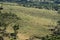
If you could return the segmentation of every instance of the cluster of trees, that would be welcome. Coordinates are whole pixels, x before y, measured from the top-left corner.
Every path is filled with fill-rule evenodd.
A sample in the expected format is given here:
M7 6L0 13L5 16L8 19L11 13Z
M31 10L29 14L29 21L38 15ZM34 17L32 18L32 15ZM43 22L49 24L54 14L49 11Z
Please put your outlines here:
M0 25L6 25L3 23L10 24L12 22L16 22L17 20L21 20L19 19L21 18L17 17L18 16L12 13L0 13ZM4 19L4 20L3 21L3 19Z
M14 31L13 33L7 33L6 28L7 28L9 24L13 23L17 23L15 22L22 19L16 16L18 15L16 15L12 13L11 14L11 10L9 13L2 13L3 8L1 4L0 11L0 31L1 37L0 35L0 40L4 40L3 36L4 38L4 36L7 37L7 35L10 39L11 37L11 40L16 40L17 39L17 35L18 31L17 31L19 28L19 24L16 24L12 27Z
M17 39L17 35L18 31L17 31L19 28L19 24L16 24L12 27L14 31L13 33L7 33L6 28L7 28L9 24L14 23L19 20L22 20L18 17L16 17L18 16L14 14L10 12L11 13L4 13L0 12L0 31L1 37L0 35L0 40L4 40L3 36L4 37L3 35L7 36L11 38L11 40L13 40Z
M18 3L18 4L23 6L26 7L32 7L42 9L44 8L50 10L48 9L56 10L56 11L60 9L60 4L59 6L60 2L59 0L4 0L3 1L7 2L5 1L10 2L14 2ZM1 1L2 1L2 0L1 0Z
M32 1L21 0L21 1L16 2L20 5L21 4L22 6L22 3L24 7L33 7L41 9L46 8L44 9L49 9L56 10L60 9L60 6L58 4L58 0L55 2L56 1L50 2L41 2L37 1L39 2L35 1L34 2ZM60 0L59 3L60 5ZM56 4L56 2L57 2L57 3Z

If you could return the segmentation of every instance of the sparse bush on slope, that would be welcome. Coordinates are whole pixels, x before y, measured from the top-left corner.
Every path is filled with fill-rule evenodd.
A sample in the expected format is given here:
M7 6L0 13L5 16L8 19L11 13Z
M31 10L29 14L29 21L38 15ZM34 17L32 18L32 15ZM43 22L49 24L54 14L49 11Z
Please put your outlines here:
M58 14L60 14L60 8L58 11Z
M56 21L58 19L59 20L58 16L59 18L60 16L56 13L58 12L50 10L42 9L31 8L27 8L20 6L14 6L8 5L4 5L4 8L6 9L2 10L2 13L6 12L4 13L8 12L6 13L9 13L7 15L5 14L2 16L3 17L4 17L4 22L6 23L7 21L7 25L9 22L9 24L13 22L15 23L16 21L18 22L16 24L18 24L20 25L18 26L22 28L18 28L17 27L16 25L12 27L14 27L14 30L20 29L18 30L19 34L24 34L29 36L34 35L36 35L40 37L40 36L44 36L48 34L48 35L52 33L50 30L47 29L52 28L56 26ZM7 29L11 29L9 28L13 26L9 26L8 28L7 26ZM14 14L10 14L9 12L13 13ZM18 21L17 20L20 18L22 18ZM7 31L9 31L13 32L11 30L13 29ZM18 16L19 18L17 18ZM18 37L20 37L19 35ZM13 10L10 10L11 9ZM15 16L15 14L16 14L16 15ZM17 28L15 28L15 27L16 27ZM4 16L5 15L5 17ZM2 18L1 18L1 19L2 19ZM56 19L56 20L55 20L55 19Z
M13 25L12 23L14 23L15 24L19 20L20 20L19 17L17 17L17 15L11 13L0 13L0 33L1 35L0 36L3 37L3 39L0 38L0 40L3 40L3 39L5 40L4 37L7 37L7 36L10 37L9 39L12 38L15 40L16 39L16 36L17 34L16 33L13 34L12 32L10 33L6 31L8 27L11 24ZM19 29L19 26L14 26L15 27L15 29L13 29L14 31L16 30ZM11 27L13 28L11 25L9 28ZM3 36L3 35L6 35L6 36ZM9 30L9 29L8 29ZM11 30L11 29L10 30ZM16 31L17 32L17 31ZM12 34L11 33L12 33ZM11 34L11 35L10 35ZM15 35L14 34L15 34Z
M60 40L60 21L56 22L59 23L57 25L52 32L53 32L53 33L49 35L45 35L47 36L40 38L43 40Z

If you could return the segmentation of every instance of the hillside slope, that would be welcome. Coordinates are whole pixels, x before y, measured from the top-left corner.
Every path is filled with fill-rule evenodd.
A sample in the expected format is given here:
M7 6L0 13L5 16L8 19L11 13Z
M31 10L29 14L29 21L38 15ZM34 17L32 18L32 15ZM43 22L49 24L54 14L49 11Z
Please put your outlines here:
M60 17L57 13L56 11L49 10L41 9L31 8L27 8L20 6L13 6L5 4L3 6L4 10L3 8L2 13L12 13L17 15L17 16L21 19L16 22L16 23L20 25L20 29L18 30L18 34L19 40L22 39L20 40L25 40L23 39L26 38L27 38L33 35L39 36L43 36L53 33L47 29L49 29L54 27L58 24L55 22L60 19L58 18ZM22 37L19 36L21 35ZM24 37L25 38L21 38L23 37ZM9 30L9 29L8 28L8 30Z

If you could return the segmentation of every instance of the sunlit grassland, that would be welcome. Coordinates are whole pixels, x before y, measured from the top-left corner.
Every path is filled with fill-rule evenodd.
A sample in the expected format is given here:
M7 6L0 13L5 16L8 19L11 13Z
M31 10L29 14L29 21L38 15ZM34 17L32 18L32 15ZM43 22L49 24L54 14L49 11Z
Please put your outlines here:
M32 8L28 8L20 6L18 6L14 5L16 6L4 4L3 6L4 10L3 8L2 13L14 13L15 14L20 18L22 19L16 22L21 25L20 26L19 32L23 34L30 35L28 36L34 35L43 36L51 33L52 32L48 30L49 28L54 27L57 25L56 20L59 20L60 14L57 13L57 11L55 11L44 9L40 9ZM8 30L9 30L9 29L8 28Z

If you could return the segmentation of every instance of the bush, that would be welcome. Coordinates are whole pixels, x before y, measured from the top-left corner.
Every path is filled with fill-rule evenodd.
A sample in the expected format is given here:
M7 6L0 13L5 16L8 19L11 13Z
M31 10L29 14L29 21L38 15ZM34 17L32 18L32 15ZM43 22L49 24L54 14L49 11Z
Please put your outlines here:
M4 40L3 37L0 36L0 40Z
M14 30L18 30L19 29L19 25L14 25L13 28Z
M49 36L50 35L40 38L43 40L60 40L60 21L57 21L58 25L53 29L55 30L51 32L54 32Z
M60 14L60 8L58 11L58 14Z
M57 24L60 25L60 21L57 21Z
M17 34L15 33L10 33L11 38L16 39Z

